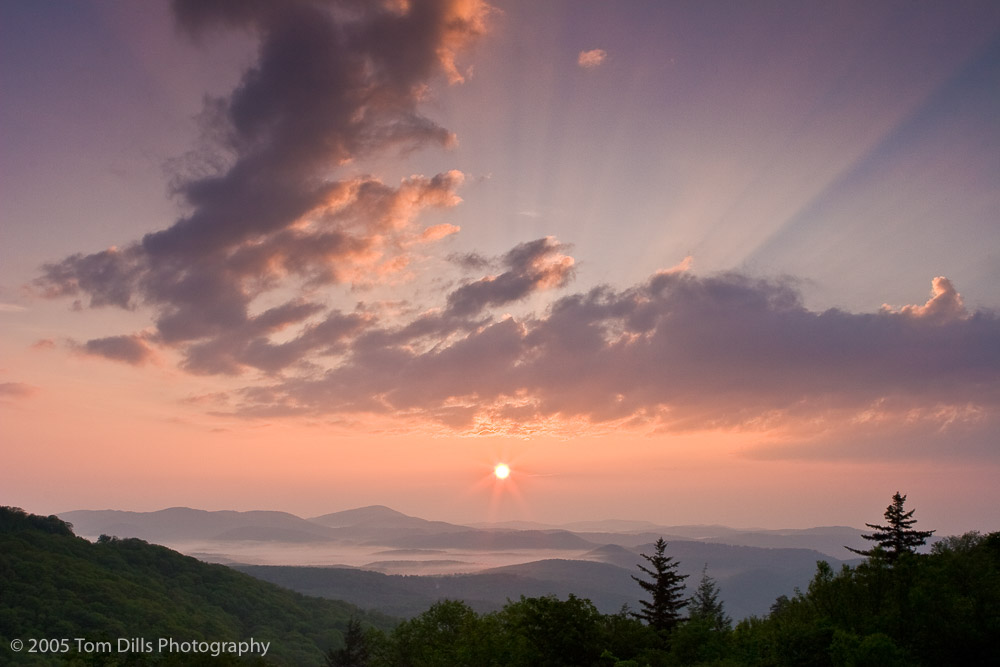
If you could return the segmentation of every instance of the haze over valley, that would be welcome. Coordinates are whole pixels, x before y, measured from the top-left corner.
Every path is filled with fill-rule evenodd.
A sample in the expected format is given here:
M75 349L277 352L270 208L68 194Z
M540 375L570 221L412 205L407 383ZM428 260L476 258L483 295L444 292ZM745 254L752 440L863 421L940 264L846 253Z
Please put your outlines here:
M735 617L765 613L776 598L808 583L819 559L835 565L856 560L844 547L863 547L862 531L846 527L776 530L740 530L719 526L661 526L648 522L605 520L560 526L538 525L460 525L412 517L383 506L370 506L308 518L272 511L235 512L172 508L154 512L97 511L83 510L60 513L79 535L94 540L102 534L148 540L209 562L224 563L299 592L337 599L391 614L415 615L439 598L465 599L481 612L499 609L506 599L522 595L573 594L587 597L608 614L619 610L623 603L637 609L641 591L630 577L658 537L668 539L670 554L681 563L680 570L696 582L704 569L719 582L724 598Z

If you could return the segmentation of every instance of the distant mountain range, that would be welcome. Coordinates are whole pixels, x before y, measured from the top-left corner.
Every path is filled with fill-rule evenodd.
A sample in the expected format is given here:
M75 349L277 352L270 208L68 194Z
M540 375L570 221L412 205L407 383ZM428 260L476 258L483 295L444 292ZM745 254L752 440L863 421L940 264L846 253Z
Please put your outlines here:
M80 510L61 513L60 518L73 524L78 534L95 537L101 534L172 542L197 540L283 542L324 542L329 541L408 548L462 548L483 549L516 548L577 549L609 543L632 547L652 542L661 537L670 541L682 540L765 548L791 548L812 549L837 559L845 555L845 546L860 548L867 546L858 529L840 526L774 530L742 530L716 525L665 526L643 521L615 520L590 521L559 525L526 522L462 525L413 517L384 506L370 506L304 519L289 513L273 511L209 511L178 507L151 512L133 512L113 510Z
M808 585L819 559L839 568L847 546L865 547L860 530L843 527L778 530L739 530L721 526L661 526L647 522L614 520L579 522L562 526L531 523L480 524L465 526L413 517L384 506L368 506L305 519L288 513L267 511L208 511L179 507L152 512L96 511L84 510L62 513L59 518L72 523L77 534L93 538L103 535L140 538L209 560L228 563L252 575L302 593L343 600L392 615L413 616L440 598L463 599L479 611L499 609L508 599L549 594L589 597L602 612L616 612L625 604L637 609L642 591L631 578L645 553L652 553L652 543L662 535L669 543L667 553L678 561L692 593L704 568L718 583L729 613L735 618L766 613L776 598ZM304 567L319 561L326 567Z

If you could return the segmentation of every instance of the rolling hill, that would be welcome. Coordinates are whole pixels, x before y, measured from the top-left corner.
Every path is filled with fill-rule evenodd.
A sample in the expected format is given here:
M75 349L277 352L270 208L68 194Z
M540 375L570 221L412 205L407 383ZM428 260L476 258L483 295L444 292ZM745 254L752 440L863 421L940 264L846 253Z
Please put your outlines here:
M111 642L111 650L118 657L118 638L138 638L154 641L168 637L179 641L236 642L253 639L270 642L265 664L288 665L322 665L324 650L342 644L342 635L351 616L378 627L393 627L394 620L380 614L367 613L348 603L307 597L220 565L212 565L141 540L106 538L93 543L74 535L70 526L57 518L31 515L13 507L0 507L0 635L6 639L0 646L0 664L12 664L15 659L37 658L24 664L65 664L62 656L14 655L8 640L15 638L25 640L62 637ZM191 664L192 655L154 653L159 664ZM128 649L131 658L144 656L146 649Z

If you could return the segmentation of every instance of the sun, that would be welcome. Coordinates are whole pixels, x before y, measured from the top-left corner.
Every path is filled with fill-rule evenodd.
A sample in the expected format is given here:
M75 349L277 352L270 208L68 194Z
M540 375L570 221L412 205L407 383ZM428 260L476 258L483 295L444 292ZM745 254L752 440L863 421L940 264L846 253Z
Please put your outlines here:
M498 463L494 468L494 474L497 479L502 480L508 478L511 472L509 466L503 463Z

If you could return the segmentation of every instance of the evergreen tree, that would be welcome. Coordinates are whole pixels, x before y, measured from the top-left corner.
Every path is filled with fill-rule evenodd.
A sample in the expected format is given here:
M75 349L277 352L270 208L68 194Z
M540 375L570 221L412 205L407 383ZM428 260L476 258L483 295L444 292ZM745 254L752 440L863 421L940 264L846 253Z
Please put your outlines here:
M643 610L634 614L635 617L645 621L656 630L668 634L677 624L685 619L679 615L688 602L684 596L685 586L683 581L688 575L680 575L675 571L679 563L664 554L667 544L662 537L654 545L654 555L639 554L650 563L653 570L639 564L638 568L652 578L651 582L632 575L633 579L652 596L650 601L640 600Z
M369 660L369 653L364 633L360 623L357 619L352 617L349 621L346 630L344 647L336 651L330 649L326 656L326 663L328 667L367 667Z
M688 602L689 613L692 620L700 620L708 623L711 628L718 631L730 630L732 626L732 619L725 613L723 603L719 598L719 589L714 579L707 575L707 563L703 569L701 580L695 594Z
M917 522L912 517L915 510L904 512L903 507L906 497L897 491L894 495L892 504L888 506L884 514L887 525L865 524L875 532L861 536L865 539L876 542L876 546L868 550L861 550L845 547L850 551L867 557L871 557L879 554L891 563L896 561L902 553L914 553L935 531L921 531L911 528Z

